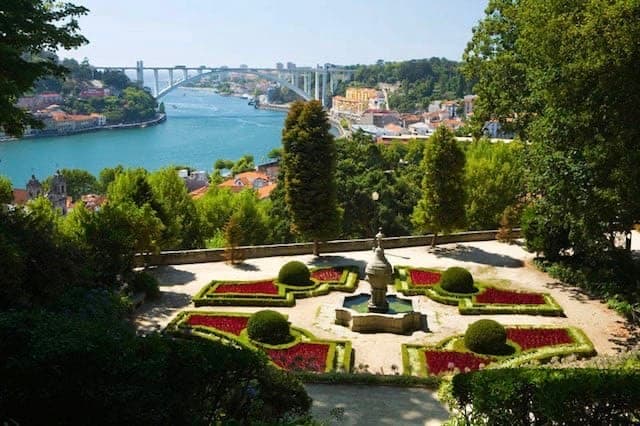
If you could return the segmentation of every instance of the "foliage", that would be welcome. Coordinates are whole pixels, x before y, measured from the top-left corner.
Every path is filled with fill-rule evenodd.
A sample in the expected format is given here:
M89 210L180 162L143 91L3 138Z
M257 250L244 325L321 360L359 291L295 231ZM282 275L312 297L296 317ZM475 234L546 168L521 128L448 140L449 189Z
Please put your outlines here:
M640 394L637 384L640 379L640 374L636 371L609 369L491 369L453 376L451 393L455 399L455 407L465 424L501 424L520 425L543 424L609 424L626 425L637 424L640 418Z
M295 286L305 286L311 284L309 268L303 263L299 261L290 261L283 265L280 269L278 276L278 282Z
M499 223L505 209L517 204L519 198L525 194L525 158L528 152L525 145L516 141L509 143L491 143L484 138L471 143L465 147L465 179L466 199L465 208L468 227L470 230L495 229Z
M7 177L0 175L0 204L9 204L13 202L13 186L11 181Z
M496 355L504 354L504 349L506 345L507 334L505 328L499 323L493 320L487 319L482 319L470 324L465 332L464 339L465 346L472 351L483 354Z
M66 184L66 193L71 196L74 201L79 200L82 195L84 195L97 192L98 186L98 182L95 176L84 170L80 169L61 169L60 174L64 177ZM48 176L43 183L43 186L50 188L53 176Z
M0 111L0 126L5 133L15 136L22 136L24 129L27 125L41 128L42 124L27 112L15 105L18 97L32 88L35 81L42 77L50 75L63 75L66 69L59 65L50 57L37 56L41 51L54 52L60 48L71 49L87 43L87 39L78 33L79 27L76 17L84 15L88 12L87 8L69 3L59 3L46 0L17 0L1 2L0 11L3 20L0 24L0 56L2 60L0 67Z
M486 17L476 29L465 54L467 73L479 80L474 90L479 96L473 115L480 122L490 118L499 119L504 126L510 126L531 143L530 171L528 192L533 201L527 237L535 240L532 248L555 260L563 252L587 262L613 249L614 234L627 232L640 217L640 200L633 194L640 181L640 172L636 165L640 159L640 130L636 124L640 116L638 110L626 107L640 101L640 85L636 73L640 46L632 41L640 38L640 4L629 0L569 2L555 0L546 2L494 0L489 3Z
M425 110L431 101L439 99L449 99L460 98L470 92L471 84L460 72L458 63L435 57L428 59L416 59L408 61L394 62L383 62L372 65L356 65L353 80L356 85L362 85L374 87L379 83L399 83L399 88L390 94L389 99L392 108L401 112L413 112L420 109Z
M431 138L425 149L424 156L421 166L424 176L422 183L423 194L413 212L412 220L417 229L423 232L431 231L434 235L433 244L435 246L436 237L439 232L449 233L456 228L462 227L465 219L464 203L465 199L464 178L465 156L458 146L452 133L445 126L440 126Z
M0 394L0 411L6 419L22 424L80 424L91 418L93 423L101 425L120 424L198 424L276 422L285 418L305 414L310 406L310 400L297 380L268 366L264 357L253 351L217 343L165 338L157 335L136 337L131 327L124 322L45 312L5 313L0 314L0 337L7 343L0 354L0 373L5 391ZM41 408L33 411L33 403Z
M292 217L292 221L296 232L314 241L314 254L318 254L317 242L337 236L339 232L340 214L337 203L335 176L336 155L334 138L329 131L330 127L327 115L319 101L293 103L286 118L283 133L283 166L285 170L285 199Z
M450 267L442 274L440 284L443 289L450 292L459 293L472 293L475 291L473 278L471 274L467 269L460 267Z
M233 213L224 227L224 235L226 243L225 254L225 259L233 265L238 263L242 263L244 259L243 254L237 250L237 247L241 245L245 237L243 229L240 225L240 219L238 213Z
M122 165L118 165L112 168L108 167L101 170L98 177L98 189L100 193L105 194L107 191L109 184L115 180L116 176L124 171L124 167Z
M264 343L276 345L286 343L292 341L292 336L290 332L290 325L286 318L281 314L275 311L269 310L263 310L252 314L247 324L247 328L248 336L252 339Z
M156 299L160 297L160 292L158 280L150 273L143 271L133 273L129 279L128 283L132 292L143 292L148 299Z

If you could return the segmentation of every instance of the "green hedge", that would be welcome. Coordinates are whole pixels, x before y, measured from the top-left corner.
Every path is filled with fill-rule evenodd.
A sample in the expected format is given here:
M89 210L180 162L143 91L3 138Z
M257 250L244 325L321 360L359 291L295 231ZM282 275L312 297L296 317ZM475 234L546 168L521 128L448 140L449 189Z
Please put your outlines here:
M541 293L545 303L541 305L507 304L488 304L475 302L475 296L491 286L478 282L474 283L474 287L477 291L473 293L458 293L447 291L439 284L421 287L415 287L411 284L408 269L415 269L440 272L434 269L416 268L405 266L394 266L394 281L396 290L407 296L423 295L439 303L455 306L458 306L459 313L463 315L511 314L517 314L551 316L565 316L562 308L549 293Z
M201 289L192 299L195 306L251 306L274 307L290 307L295 305L295 299L302 298L316 297L326 295L333 291L353 292L357 288L359 281L359 267L353 266L339 266L343 271L340 282L317 282L312 280L310 285L303 287L286 285L274 280L274 284L278 287L278 294L273 296L242 293L229 293L219 294L213 293L217 285L225 283L247 283L251 281L214 280ZM328 269L326 268L313 268L312 272L319 269Z
M190 315L218 315L244 317L248 318L252 314L244 313L201 311L182 311L169 323L163 332L177 337L203 339L251 349L262 353L262 349L285 349L295 345L301 341L306 341L329 344L329 351L326 361L325 373L341 373L346 374L350 372L353 364L353 350L351 342L347 340L338 340L318 339L310 331L296 327L289 327L294 340L281 344L269 344L253 341L249 338L246 328L239 336L234 334L202 326L192 326L186 323ZM273 361L268 361L274 365Z
M466 374L460 374L453 377L452 390L459 411L467 424L523 425L541 424L594 425L636 425L640 423L640 370L592 369L488 369Z

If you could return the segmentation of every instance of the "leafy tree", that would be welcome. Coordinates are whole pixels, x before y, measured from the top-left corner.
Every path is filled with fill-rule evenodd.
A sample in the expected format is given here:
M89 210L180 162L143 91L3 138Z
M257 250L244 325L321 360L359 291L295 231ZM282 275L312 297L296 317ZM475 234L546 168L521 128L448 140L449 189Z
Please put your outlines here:
M524 159L527 152L523 144L514 142L508 144L498 143L490 143L486 138L472 143L466 147L465 177L466 199L465 207L468 227L472 230L487 229L495 229L498 225L505 209L510 206L515 206L526 191L525 186L525 178ZM517 216L511 218L517 221Z
M95 176L84 170L80 169L62 169L60 172L66 182L66 189L68 195L72 196L73 200L76 201L83 195L96 192L98 188L98 182ZM46 187L50 187L53 176L49 176L42 184Z
M433 232L432 246L435 247L437 234L441 232L447 233L464 225L465 217L464 204L465 200L464 181L464 173L465 159L464 154L458 146L453 134L444 126L440 126L431 138L425 150L424 157L421 167L424 173L422 184L423 195L414 210L412 219L415 226L422 232Z
M232 160L218 159L217 159L214 164L214 170L225 170L223 169L231 170L232 167L233 169L234 163Z
M283 165L285 169L285 184L286 202L292 215L295 232L314 241L314 254L319 255L318 242L337 236L339 231L340 213L337 203L335 176L335 166L336 162L335 145L326 113L318 101L292 103L283 132Z
M165 106L164 102L160 102L159 106L158 107L158 112L161 114L165 114Z
M276 160L280 160L282 157L282 147L279 147L271 149L267 155L268 158Z
M252 171L255 170L254 157L248 154L244 154L239 160L235 162L231 168L231 171L233 175L248 171Z
M630 0L569 2L554 0L547 2L495 0L489 3L486 17L477 28L465 54L467 73L478 80L476 92L481 97L473 114L481 119L494 117L511 126L532 142L528 193L532 195L533 204L524 223L529 238L551 259L570 252L576 259L601 259L603 252L612 250L614 235L628 232L640 218L640 200L634 195L640 181L640 171L637 165L640 160L640 129L637 125L640 115L639 109L628 107L640 101L640 82L636 77L640 46L633 41L640 39L640 4Z
M240 263L244 260L244 258L236 248L241 245L244 238L244 232L242 227L240 224L239 213L233 213L224 227L224 234L226 242L225 257L226 260L233 265Z
M13 188L12 184L10 180L4 176L0 175L0 204L9 204L13 202Z
M0 15L2 19L0 23L0 75L0 112L0 125L5 133L15 136L21 136L27 125L41 127L42 123L27 112L15 105L18 97L32 88L35 81L42 77L52 75L61 76L67 71L50 58L30 61L30 55L36 55L42 51L55 51L60 48L71 49L87 43L86 39L78 33L79 28L76 17L87 14L88 9L68 3L60 3L47 0L17 0L1 2Z
M147 178L155 198L161 206L166 220L163 221L166 228L166 240L162 248L167 249L190 248L196 248L204 246L200 231L200 220L193 199L189 196L185 183L178 175L174 167L167 167L151 173Z
M102 76L102 81L108 86L113 88L117 90L122 90L129 86L131 82L127 76L123 72L119 71L105 71Z
M109 184L115 180L116 176L124 171L123 165L119 165L111 169L108 167L101 170L99 174L98 181L98 188L101 193L106 193L108 188Z

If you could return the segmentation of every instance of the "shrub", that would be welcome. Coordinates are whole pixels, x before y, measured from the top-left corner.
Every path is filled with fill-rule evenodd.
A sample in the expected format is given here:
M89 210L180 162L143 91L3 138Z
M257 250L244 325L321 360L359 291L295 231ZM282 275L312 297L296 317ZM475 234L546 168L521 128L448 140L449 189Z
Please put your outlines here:
M464 336L464 342L466 347L470 350L478 353L485 354L500 355L505 353L507 334L504 326L493 320L488 319L484 319L472 323L468 328Z
M148 299L157 299L160 295L159 284L156 278L152 275L146 272L138 272L133 274L133 275L129 282L129 285L133 293L140 292L144 292Z
M247 331L250 338L259 342L276 345L286 343L292 340L289 323L283 315L275 311L269 310L263 310L255 313L251 316L247 324Z
M308 268L304 263L297 261L290 261L281 267L278 277L279 282L289 285L305 286L310 284L310 272Z
M450 267L442 274L441 283L441 287L447 291L457 293L472 293L475 291L473 278L470 272L464 268L460 267Z

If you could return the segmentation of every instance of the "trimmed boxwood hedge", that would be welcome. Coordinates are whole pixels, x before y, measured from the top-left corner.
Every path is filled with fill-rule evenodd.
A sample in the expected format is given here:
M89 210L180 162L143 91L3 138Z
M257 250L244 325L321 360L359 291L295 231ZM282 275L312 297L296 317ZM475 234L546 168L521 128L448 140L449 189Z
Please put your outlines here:
M281 267L278 276L278 282L288 285L295 286L308 286L314 284L310 279L311 274L309 268L303 263L299 261L290 261Z
M535 424L637 425L640 421L640 371L619 369L560 369L489 369L454 376L452 382L452 393L457 405L458 411L466 424L501 424L529 426L535 418Z
M315 282L311 280L307 287L287 286L276 281L275 284L278 288L278 295L260 295L244 293L214 293L216 286L222 283L243 283L249 281L224 281L214 280L200 290L192 299L195 306L251 306L290 307L295 305L295 299L322 296L334 291L353 292L359 283L359 266L352 265L350 266L339 266L344 270L340 282ZM326 268L313 268L311 272L318 270Z
M475 292L473 278L471 274L467 269L460 267L449 267L442 275L440 285L443 289L449 292L467 294Z
M489 319L482 319L469 325L464 336L464 341L466 348L474 352L489 355L500 355L504 353L506 344L507 336L505 327L496 321Z
M247 324L247 330L249 338L264 343L275 345L287 343L294 339L290 332L290 324L284 316L278 312L271 310L263 310L252 314Z

